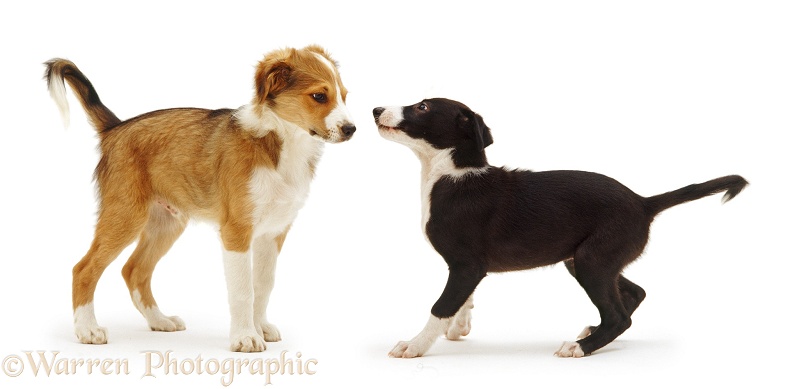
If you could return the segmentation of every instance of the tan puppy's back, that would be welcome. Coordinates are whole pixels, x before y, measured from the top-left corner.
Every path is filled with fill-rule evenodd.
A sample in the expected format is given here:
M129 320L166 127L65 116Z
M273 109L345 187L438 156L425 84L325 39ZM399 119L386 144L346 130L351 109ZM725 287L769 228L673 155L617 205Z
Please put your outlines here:
M96 169L96 176L101 197L113 196L116 189L117 195L128 196L129 191L140 194L140 201L164 201L178 211L201 218L219 220L222 193L246 185L255 167L276 168L282 142L274 131L263 137L256 137L240 128L234 116L235 111L228 109L212 110L192 108L179 108L151 112L131 119L101 133L101 143L102 159Z

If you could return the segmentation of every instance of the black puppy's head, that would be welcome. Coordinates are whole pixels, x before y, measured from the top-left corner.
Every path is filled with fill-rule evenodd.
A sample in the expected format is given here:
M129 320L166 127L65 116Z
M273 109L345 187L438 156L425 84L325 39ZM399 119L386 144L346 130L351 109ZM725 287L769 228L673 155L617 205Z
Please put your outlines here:
M463 104L452 100L441 98L424 100L411 106L399 107L378 107L372 111L380 133L384 138L407 145L417 153L427 156L443 150L451 149L452 158L456 167L481 167L487 165L484 149L493 142L491 134L482 117Z

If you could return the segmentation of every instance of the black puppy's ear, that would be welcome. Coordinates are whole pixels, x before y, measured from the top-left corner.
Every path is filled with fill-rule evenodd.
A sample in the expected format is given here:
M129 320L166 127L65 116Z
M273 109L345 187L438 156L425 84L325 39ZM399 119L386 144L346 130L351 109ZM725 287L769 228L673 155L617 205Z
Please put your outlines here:
M463 109L460 118L461 122L466 123L470 130L470 135L474 140L479 150L481 151L488 146L493 143L493 141L490 130L484 122L483 118L479 115L469 110Z
M489 128L484 122L482 117L479 115L474 113L474 118L476 127L475 129L477 136L477 140L480 150L482 150L493 143L493 139Z

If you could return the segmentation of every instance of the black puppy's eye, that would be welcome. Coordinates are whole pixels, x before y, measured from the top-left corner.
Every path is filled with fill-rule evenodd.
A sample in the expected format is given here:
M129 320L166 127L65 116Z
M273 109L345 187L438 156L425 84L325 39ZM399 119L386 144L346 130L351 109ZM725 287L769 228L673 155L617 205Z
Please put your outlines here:
M422 111L426 111L428 110L428 106L424 103L422 101L417 107L418 110Z
M327 98L326 94L322 93L313 93L311 96L315 101L322 104L327 102Z

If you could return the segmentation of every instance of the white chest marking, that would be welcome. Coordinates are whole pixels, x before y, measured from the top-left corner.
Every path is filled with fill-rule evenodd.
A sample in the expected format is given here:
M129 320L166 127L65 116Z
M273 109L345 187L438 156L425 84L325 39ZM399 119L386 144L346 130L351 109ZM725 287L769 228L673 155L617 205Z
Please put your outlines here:
M312 137L305 131L299 128L287 128L282 131L277 130L277 134L282 138L282 149L280 153L278 166L274 169L267 167L259 167L252 174L248 186L254 208L252 215L252 220L254 227L254 236L259 236L266 233L277 233L282 231L293 222L298 212L305 203L313 175L313 169L321 156L324 143Z
M390 129L379 129L381 136L385 138L404 145L408 147L415 153L422 165L421 189L422 205L422 219L421 224L425 239L429 240L426 231L426 226L430 218L431 196L432 190L436 182L445 175L457 180L468 174L480 174L486 172L489 167L475 168L456 168L452 158L453 148L445 149L437 149L428 142L422 139L412 138L400 130ZM385 109L377 119L382 126L397 127L404 119L403 107L384 107Z
M489 168L458 168L455 166L451 156L453 149L446 149L440 150L434 148L426 142L422 142L426 145L418 150L414 146L412 149L419 158L422 165L421 196L422 198L422 232L424 233L425 239L429 240L426 229L431 215L431 196L433 188L436 182L443 177L447 176L455 180L459 180L467 174L480 174L485 172ZM426 148L429 152L424 152Z

